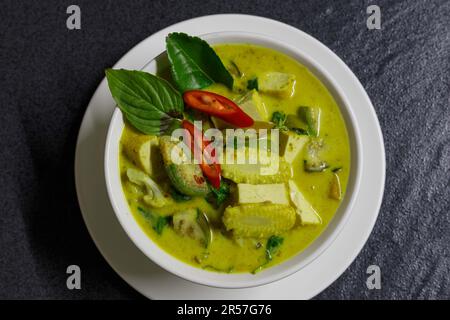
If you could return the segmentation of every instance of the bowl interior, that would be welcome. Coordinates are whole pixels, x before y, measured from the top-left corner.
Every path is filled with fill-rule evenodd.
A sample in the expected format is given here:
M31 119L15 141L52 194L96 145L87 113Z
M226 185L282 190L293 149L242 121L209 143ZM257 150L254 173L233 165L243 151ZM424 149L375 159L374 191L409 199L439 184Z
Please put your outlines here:
M126 199L122 190L119 171L119 142L124 125L121 111L117 108L114 113L109 128L105 151L105 175L108 194L118 220L130 238L141 251L154 262L171 273L188 280L205 285L226 288L241 288L262 285L281 279L303 268L315 259L328 247L341 231L351 212L351 208L359 187L361 163L362 163L360 141L357 125L350 105L339 86L320 65L314 62L313 58L308 56L296 49L281 43L274 39L260 34L241 32L218 32L200 36L211 44L226 43L248 43L263 46L277 50L291 57L306 66L315 76L321 80L333 96L339 107L345 122L349 136L351 155L351 167L346 194L339 208L327 227L317 239L303 251L282 263L256 274L223 274L207 271L185 264L164 251L146 235L134 218L128 207ZM142 70L152 73L156 73L167 69L169 65L165 51L149 62Z

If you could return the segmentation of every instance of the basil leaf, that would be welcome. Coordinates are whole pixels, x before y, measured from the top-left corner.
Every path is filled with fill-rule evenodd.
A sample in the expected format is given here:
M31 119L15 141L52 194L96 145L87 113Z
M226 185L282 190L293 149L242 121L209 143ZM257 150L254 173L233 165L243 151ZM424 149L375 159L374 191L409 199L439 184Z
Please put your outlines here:
M284 239L282 237L278 236L272 236L268 239L266 247L266 257L268 261L271 261L273 258L273 256L278 250L282 244Z
M219 189L213 188L214 187L210 186L211 193L207 196L207 201L214 204L216 208L220 206L229 198L230 194L230 186L226 181L225 183L222 179L220 185Z
M161 235L165 227L169 224L171 217L167 216L160 216L155 214L140 207L137 207L139 213L147 220L158 235Z
M192 37L184 33L170 33L166 39L166 45L169 60L172 66L172 75L174 80L178 87L182 92L193 89L199 89L204 88L216 82L223 83L232 90L233 84L233 78L217 55L207 42L197 37Z
M106 69L106 76L111 93L115 101L131 125L145 134L154 135L161 135L169 129L177 118L181 118L184 107L184 104L180 93L173 88L167 81L154 75L145 72L120 69L121 70Z

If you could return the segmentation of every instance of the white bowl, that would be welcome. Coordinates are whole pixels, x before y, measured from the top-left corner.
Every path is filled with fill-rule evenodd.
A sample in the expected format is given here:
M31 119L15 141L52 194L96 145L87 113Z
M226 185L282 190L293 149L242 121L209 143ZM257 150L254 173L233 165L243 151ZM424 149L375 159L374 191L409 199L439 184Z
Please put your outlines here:
M230 274L215 273L191 266L177 259L163 250L145 234L131 213L122 189L119 168L119 142L124 125L121 111L117 107L114 113L108 131L105 152L105 176L108 195L115 213L121 225L129 237L140 250L150 259L164 269L180 277L198 284L222 288L246 288L262 285L279 280L300 270L324 252L337 236L345 224L351 212L351 208L358 192L361 173L362 160L359 130L351 108L344 93L337 82L311 57L306 55L300 51L264 35L254 33L238 32L221 32L207 34L200 36L210 44L227 43L246 43L258 45L274 49L291 57L303 64L318 78L324 83L338 104L346 124L350 142L351 152L351 167L346 194L338 210L323 233L305 250L282 263L255 274L246 273ZM167 56L163 53L147 64L142 70L152 73L167 67Z

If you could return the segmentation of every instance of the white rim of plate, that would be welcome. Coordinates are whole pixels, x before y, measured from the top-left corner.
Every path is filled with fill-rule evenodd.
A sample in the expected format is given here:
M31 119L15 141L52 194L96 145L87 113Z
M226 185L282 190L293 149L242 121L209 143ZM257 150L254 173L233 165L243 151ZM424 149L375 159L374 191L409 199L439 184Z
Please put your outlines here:
M334 63L329 69L321 64L323 68L333 74L350 76L353 87L361 94L371 117L370 121L374 126L377 139L379 149L378 158L382 157L378 169L381 174L378 186L377 198L372 209L371 218L362 235L362 241L356 243L343 266L327 281L322 280L316 287L297 296L297 298L310 298L325 288L341 275L356 256L366 241L376 220L381 202L384 185L384 179L385 167L383 142L380 128L371 102L358 80L348 68L338 57L322 44L310 36L295 28L274 20L254 16L228 14L200 17L178 23L160 31L142 41L127 53L114 67L118 68L123 67L141 69L149 60L149 54L145 54L145 47L156 46L157 42L162 42L159 49L153 48L153 57L164 51L164 41L160 41L170 32L183 30L192 34L200 34L198 27L203 30L208 23L214 26L210 33L229 31L238 31L242 30L249 31L272 37L283 34L285 37L296 36L302 40L304 45L308 42L315 49L314 54L321 53L325 57L315 56L316 60L325 58L325 63L327 60ZM82 213L91 236L99 249L106 259L119 275L138 291L149 297L157 297L157 295L152 295L132 281L117 267L104 250L104 245L100 244L91 227L84 200L81 186L80 149L83 129L91 110L99 98L106 98L104 92L106 85L104 79L90 102L83 121L77 143L75 170L77 192ZM271 286L281 281L285 281L303 271L307 272L303 269L297 273L275 283L264 285L260 288ZM210 288L199 285L191 284L205 290L237 290L229 289ZM239 289L240 290L254 291L255 288ZM229 20L233 20L233 26L229 28ZM336 241L346 229L345 225L344 230L337 236ZM329 248L320 255L322 256L328 253ZM278 29L285 33L279 33L273 29ZM292 41L286 40L287 44L292 45ZM114 108L109 111L111 117ZM310 262L310 267L317 261ZM208 294L205 298L212 298ZM311 55L312 51L306 54ZM137 61L142 64L138 65Z

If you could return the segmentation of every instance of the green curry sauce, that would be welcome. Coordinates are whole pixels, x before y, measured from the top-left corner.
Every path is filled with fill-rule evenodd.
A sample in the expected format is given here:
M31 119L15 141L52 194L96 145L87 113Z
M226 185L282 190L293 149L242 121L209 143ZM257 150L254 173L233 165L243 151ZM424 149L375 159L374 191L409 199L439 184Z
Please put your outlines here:
M281 235L284 241L265 268L279 263L299 253L314 241L326 227L338 208L340 201L329 197L330 184L333 178L333 168L340 168L338 174L343 194L345 193L350 167L350 148L345 124L335 101L323 84L304 66L283 54L267 48L244 44L222 44L213 47L226 66L230 61L239 66L239 70L248 80L264 72L273 71L289 73L295 75L295 92L291 98L279 98L266 94L260 94L270 115L277 110L295 116L298 106L319 106L321 110L320 136L323 140L325 147L321 156L330 165L330 169L315 173L305 172L303 166L304 153L300 155L293 163L294 180L302 193L320 215L323 224L312 226L302 226L296 223L295 227ZM149 219L143 215L139 208L165 216L171 215L174 208L148 208L142 200L142 191L127 180L126 173L127 168L137 168L136 164L122 151L120 155L120 169L124 193L134 217L148 236L164 250L178 259L194 266L213 271L226 272L253 272L266 262L266 240L249 239L245 240L235 240L220 227L222 213L216 209L203 198L193 198L189 201L176 203L178 209L197 207L207 213L214 227L214 238L210 245L206 248L197 241L188 237L184 237L176 233L173 228L167 227L158 233ZM207 89L232 99L240 95L219 84L215 84ZM137 133L127 124L121 138L121 151L129 141L129 136ZM163 174L156 179L163 187L169 188L170 183Z

